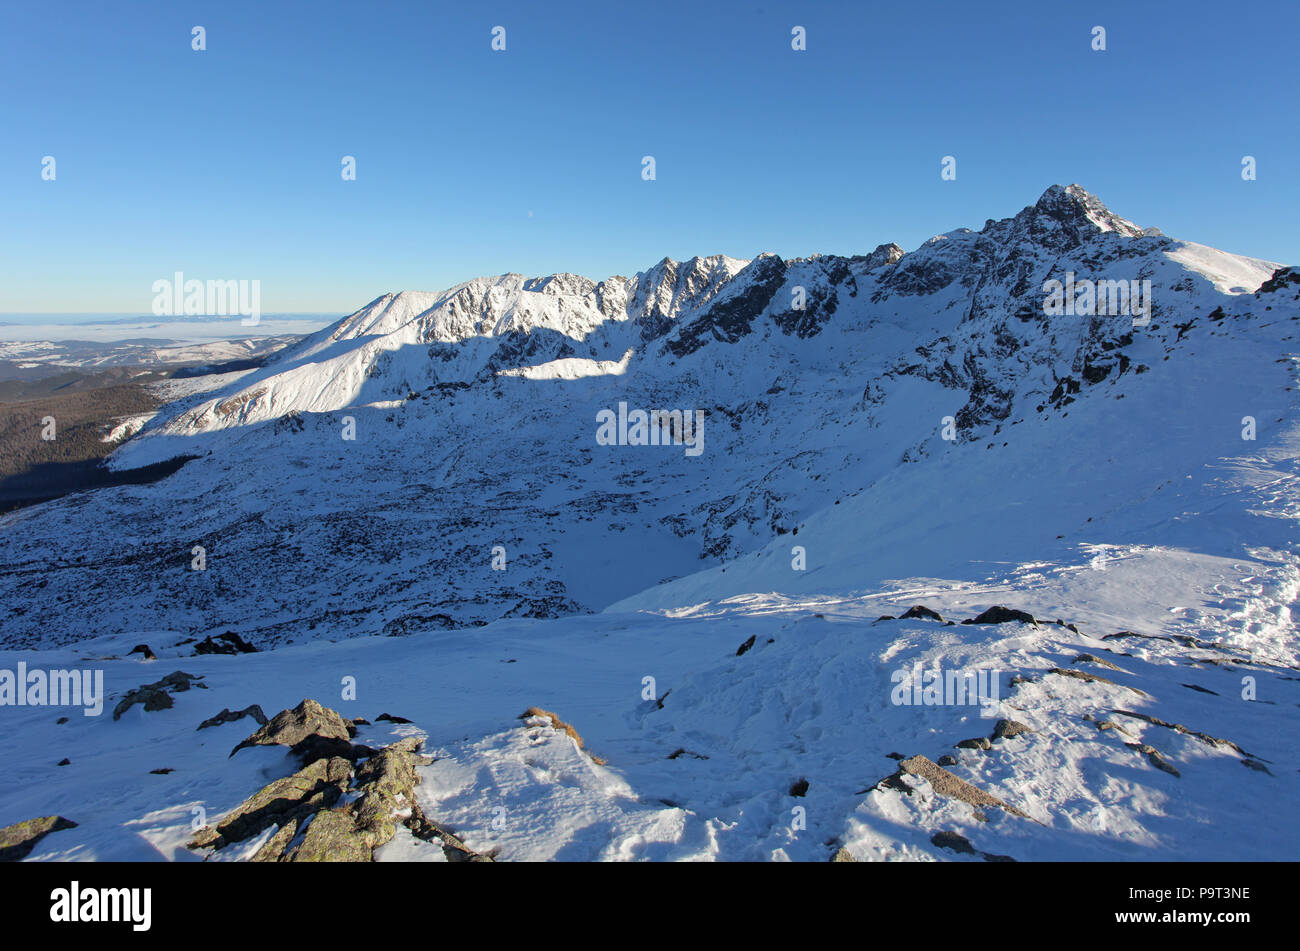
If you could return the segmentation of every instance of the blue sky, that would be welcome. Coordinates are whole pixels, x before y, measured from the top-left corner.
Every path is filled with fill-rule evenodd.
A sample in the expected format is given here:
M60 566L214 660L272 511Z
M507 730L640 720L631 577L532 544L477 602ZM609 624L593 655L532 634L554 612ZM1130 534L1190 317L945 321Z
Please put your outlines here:
M0 312L149 312L153 282L182 270L189 279L260 279L263 311L347 313L389 289L438 289L481 274L573 271L597 278L642 270L666 255L860 253L892 240L909 250L936 233L1014 214L1053 183L1080 182L1123 216L1179 237L1266 259L1300 264L1295 5L1288 3L777 3L395 3L6 3L0 28ZM943 155L957 157L957 181L939 179ZM1241 181L1243 155L1256 156L1258 180ZM1092 26L1107 27L1107 51L1091 50ZM340 179L342 156L356 156L357 181ZM190 49L194 25L206 27L206 52ZM795 24L807 29L807 51L789 46ZM643 155L656 158L656 181L641 180ZM41 181L41 159L56 159L56 181ZM496 25L506 27L506 51L489 48Z

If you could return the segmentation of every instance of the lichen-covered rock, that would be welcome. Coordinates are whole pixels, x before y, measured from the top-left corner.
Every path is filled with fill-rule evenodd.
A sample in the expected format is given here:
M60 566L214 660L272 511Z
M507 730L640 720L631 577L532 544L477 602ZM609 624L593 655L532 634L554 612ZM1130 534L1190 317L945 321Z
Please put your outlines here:
M309 698L291 710L283 710L233 749L231 756L243 748L260 745L284 745L307 761L326 755L338 755L340 751L351 746L348 724L338 713ZM320 741L339 740L345 747L320 742Z
M358 828L355 818L347 809L320 811L311 819L301 843L285 856L284 860L294 862L371 862L373 849L378 843L370 832Z
M221 820L216 827L202 829L189 844L191 848L213 847L218 849L256 836L273 824L283 827L290 822L300 823L319 810L331 807L342 797L352 770L352 764L343 758L318 759L292 775L272 782L249 798Z
M41 839L53 832L77 827L77 823L60 816L44 816L23 821L0 829L0 861L19 861L27 856Z
M307 763L297 773L269 784L222 819L215 828L204 829L190 842L191 849L210 848L217 850L262 834L275 825L275 830L250 859L259 862L371 862L374 850L390 841L402 822L423 840L438 840L451 861L492 861L490 856L477 855L447 829L425 818L416 801L415 788L421 781L416 768L429 760L418 753L424 740L412 736L377 751L348 742L355 725L309 698L292 710L283 711L233 750L256 745L287 745Z

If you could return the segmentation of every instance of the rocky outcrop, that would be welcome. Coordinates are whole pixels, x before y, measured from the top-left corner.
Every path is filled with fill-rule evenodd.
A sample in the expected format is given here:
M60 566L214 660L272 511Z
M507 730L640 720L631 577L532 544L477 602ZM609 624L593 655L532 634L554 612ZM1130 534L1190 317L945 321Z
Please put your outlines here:
M352 764L340 757L317 760L290 776L272 782L239 805L213 828L206 827L197 834L189 847L220 849L256 836L271 825L279 826L279 832L254 856L254 860L265 860L267 854L281 854L300 825L320 811L332 806L341 798L352 772Z
M995 725L991 739L995 740L1014 737L1026 733L1034 732L1029 726L1018 721L1007 719L999 719Z
M911 794L912 786L906 780L908 774L928 780L936 794L963 801L977 808L987 806L1000 808L1013 815L1024 818L1029 818L1024 812L996 797L966 782L922 755L915 755L901 762L897 771L863 792L888 788L895 789Z
M914 605L901 615L901 619L925 619L943 622L944 618L937 612L923 605Z
M247 747L262 745L284 745L305 764L324 757L339 756L352 762L374 753L367 747L355 746L349 741L355 730L337 713L310 699L305 699L293 710L283 710L257 731L237 745L231 752L231 756Z
M246 717L250 717L263 726L267 725L268 721L260 706L256 704L252 704L238 712L223 708L221 712L203 721L197 728L199 730L237 721Z
M77 823L60 816L46 816L23 821L0 829L0 861L19 861L28 856L37 843L47 835L53 832L77 827Z
M1052 668L1045 673L1081 680L1087 683L1101 683L1122 688L1144 696L1148 695L1138 688L1116 682L1102 676L1072 669Z
M1149 744L1141 743L1126 743L1125 745L1145 755L1150 763L1157 768L1176 777L1180 776L1179 771L1157 750Z
M240 635L232 631L228 631L222 634L214 636L210 635L195 645L195 651L197 655L220 654L230 655L237 654L258 652L257 648L243 639Z
M204 827L189 844L189 849L218 851L275 830L249 859L262 862L372 862L375 850L392 840L400 823L420 838L440 843L450 861L491 861L470 849L449 830L428 819L416 803L415 788L421 780L415 768L427 761L419 752L423 739L410 737L377 751L351 745L354 756L322 755L311 759L296 773L268 784L221 819L214 827ZM283 711L235 750L254 745L283 745L301 754L332 744L348 744L348 723L339 714L308 698L292 710Z
M200 682L204 678L181 671L176 671L160 680L129 691L114 709L113 718L116 722L134 704L142 704L145 711L150 712L171 708L174 704L173 698L168 691L183 692L195 687L206 689L206 685Z
M1089 663L1115 670L1122 670L1117 665L1107 660L1100 658L1093 654L1089 653L1083 653L1076 656L1071 662L1072 664Z
M1037 626L1038 622L1032 615L1027 612L995 605L986 610L974 618L963 620L962 624L970 625L975 624L998 624L1018 622Z

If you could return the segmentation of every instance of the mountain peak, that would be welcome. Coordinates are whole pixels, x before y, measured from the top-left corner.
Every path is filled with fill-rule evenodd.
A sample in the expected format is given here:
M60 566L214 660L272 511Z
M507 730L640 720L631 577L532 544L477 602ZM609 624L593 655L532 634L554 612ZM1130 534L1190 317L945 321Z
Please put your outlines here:
M1033 207L1034 213L1051 218L1061 223L1081 227L1092 227L1098 230L1114 232L1131 237L1141 236L1145 232L1134 223L1115 214L1096 196L1077 184L1065 186L1055 184L1046 189Z

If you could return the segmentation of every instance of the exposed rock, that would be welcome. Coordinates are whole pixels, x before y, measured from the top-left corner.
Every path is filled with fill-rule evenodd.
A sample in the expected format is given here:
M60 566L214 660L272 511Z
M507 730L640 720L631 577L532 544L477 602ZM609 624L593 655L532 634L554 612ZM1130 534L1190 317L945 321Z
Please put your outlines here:
M451 862L494 862L494 850L486 854L474 852L447 828L429 819L416 802L412 807L411 814L404 823L416 837L426 841L438 841L442 846L445 857ZM664 800L665 804L672 806L677 805Z
M321 758L338 757L354 762L374 755L376 751L372 747L330 737L311 735L293 746L291 751L303 763L308 763Z
M376 718L376 722L390 722L398 724L409 724L413 722L409 719L403 717L390 715L386 712L381 714Z
M232 631L228 631L215 637L210 635L195 645L195 652L200 655L215 654L231 655L241 653L249 653L258 652L257 648Z
M147 684L129 691L115 707L112 717L115 721L132 706L138 703L143 704L145 711L150 712L172 708L174 698L166 691L181 692L189 690L192 686L206 689L206 685L200 682L204 677L189 674L182 671L177 671L151 684Z
M374 840L372 848L390 840L397 826L392 816L397 810L407 808L414 802L414 788L420 781L415 769L418 762L416 755L423 742L421 738L409 737L384 749L356 769L355 785L364 791L361 796L350 808L359 831Z
M1126 743L1125 745L1146 755L1152 765L1176 777L1180 776L1179 771L1171 764L1153 747L1148 744L1140 743Z
M1075 657L1071 662L1072 664L1085 663L1091 663L1106 667L1113 670L1122 670L1118 666L1111 662L1089 653L1082 653Z
M1019 622L1037 626L1037 621L1033 616L1026 612L1001 606L993 606L972 619L962 620L962 624L998 624L1014 622Z
M1146 721L1152 724L1170 729L1182 734L1192 736L1211 746L1223 746L1231 749L1246 758L1258 758L1242 749L1235 742L1190 729L1181 724L1169 722L1147 714L1124 710L1114 710L1113 714L1126 716Z
M236 721L245 717L250 717L263 726L267 725L268 721L260 706L255 703L241 710L235 712L225 708L219 713L201 723L196 729L200 730Z
M834 863L839 862L857 862L857 860L849 850L845 847L841 847L830 857L830 862Z
M1126 630L1111 634L1103 635L1102 640L1106 640L1122 638L1134 638L1176 643L1191 647L1212 647L1216 645L1203 643L1191 635L1154 635L1142 634Z
M392 839L400 821L422 839L439 839L450 861L492 861L470 850L448 830L427 819L416 802L414 790L420 781L416 768L420 763L421 738L409 737L383 749L357 767L340 757L316 760L291 777L270 784L239 807L214 830L204 830L189 847L219 849L232 842L244 841L274 825L279 827L253 857L252 861L305 862L372 862L374 850ZM346 794L350 801L340 804Z
M709 756L689 751L684 748L679 748L669 755L667 759L674 760L682 756L688 756L702 760L707 760Z
M373 849L378 842L359 831L356 822L347 808L320 811L311 818L301 843L281 859L293 862L368 862L372 860Z
M257 731L237 745L231 752L231 757L242 748L259 745L285 745L305 762L328 755L351 751L350 734L343 718L336 712L311 699L305 699L293 710L283 710ZM350 755L343 758L355 760L358 756Z
M1257 771L1263 772L1269 775L1273 774L1263 763L1248 757L1241 760L1242 765Z
M352 764L341 758L316 760L290 776L270 783L241 804L221 820L215 828L206 827L198 833L190 844L190 848L212 847L219 849L231 843L243 841L260 833L274 823L283 829L290 822L299 824L319 810L333 806L342 795L352 771Z
M1114 729L1127 736L1133 736L1126 730L1112 720L1107 719L1103 720L1093 720L1098 730L1103 732L1112 729ZM1091 719L1089 716L1085 719Z
M968 839L958 833L949 831L941 831L931 835L931 843L938 847L965 854L975 854L976 851Z
M159 768L150 770L150 774L162 775L166 775L171 773L175 771L174 768L168 768Z
M960 741L955 745L958 748L982 750L986 751L991 749L991 744L989 739L985 737L976 737Z
M959 765L957 758L950 754L944 754L936 761L939 766L948 766Z
M128 656L137 653L143 654L143 660L150 661L157 659L155 654L147 644L138 644L128 652Z
M804 797L809 787L809 781L805 778L800 778L793 783L788 791L790 796L795 797Z
M70 765L70 759L66 758L61 760L55 765L59 766L63 766Z
M736 656L740 656L742 655L752 648L756 640L756 635L751 635L745 642L740 645L736 652Z
M994 796L966 782L922 755L916 755L902 762L898 771L882 780L870 789L893 788L910 794L911 788L903 779L904 774L911 774L927 779L937 794L960 800L977 807L984 806L996 806L1018 817L1029 818L1024 812Z
M1101 676L1077 670L1058 668L1051 668L1047 673L1068 677L1090 683L1097 682L1129 690L1144 696L1148 696L1145 692L1137 688L1116 682Z
M27 856L41 839L53 832L77 827L77 823L60 816L46 816L23 821L0 829L0 861L19 861Z
M999 719L995 725L992 737L993 740L1008 738L1012 738L1023 733L1030 733L1034 732L1029 726L1018 721L1006 719Z
M925 619L943 622L944 618L937 612L929 608L922 605L914 605L901 615L901 619Z

